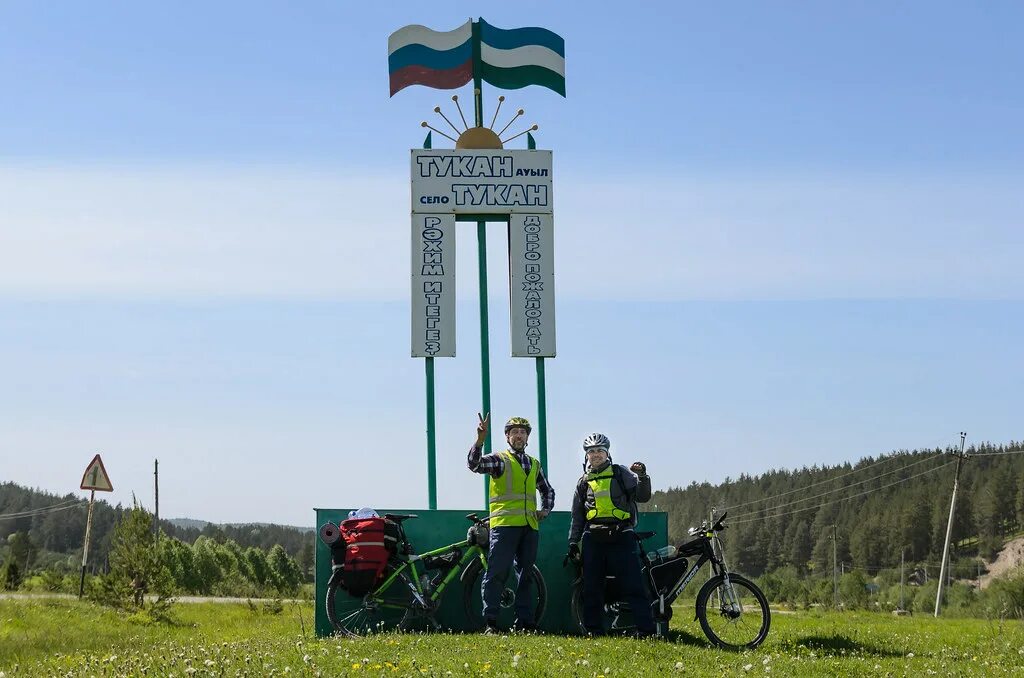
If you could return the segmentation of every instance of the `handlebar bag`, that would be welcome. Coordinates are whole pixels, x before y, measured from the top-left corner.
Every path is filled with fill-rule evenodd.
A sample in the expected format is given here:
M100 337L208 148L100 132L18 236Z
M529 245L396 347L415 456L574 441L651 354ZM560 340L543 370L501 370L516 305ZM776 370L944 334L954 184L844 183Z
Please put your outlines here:
M701 554L705 548L704 543L705 539L703 535L697 534L678 546L678 555L687 556L696 556Z

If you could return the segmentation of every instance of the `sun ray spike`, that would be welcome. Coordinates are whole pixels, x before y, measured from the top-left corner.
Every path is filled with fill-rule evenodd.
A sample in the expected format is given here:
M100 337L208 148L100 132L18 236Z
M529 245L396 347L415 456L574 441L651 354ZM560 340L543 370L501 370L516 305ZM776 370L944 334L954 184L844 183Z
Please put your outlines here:
M539 125L535 124L533 126L509 138L501 141L503 145L508 143L508 142L526 134L532 131L536 131L539 129Z
M498 104L497 106L489 128L493 130L494 125L502 104L505 99L506 98L502 95L498 97Z
M440 115L452 128L456 134L461 134L461 131L457 129L453 123L444 114L439 106L434 108L434 112Z
M505 126L498 134L499 137L514 123L517 118L521 116L525 113L524 109L519 109L514 116Z
M452 100L455 104L457 108L463 123L466 129L470 129L467 123L458 100L458 95L452 95Z
M434 128L425 121L421 122L421 127L427 128L456 143L456 139L439 130Z

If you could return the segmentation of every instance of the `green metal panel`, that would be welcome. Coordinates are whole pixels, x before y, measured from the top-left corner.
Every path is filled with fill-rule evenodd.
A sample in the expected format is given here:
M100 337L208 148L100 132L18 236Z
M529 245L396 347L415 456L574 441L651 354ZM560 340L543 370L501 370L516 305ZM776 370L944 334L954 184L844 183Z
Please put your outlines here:
M566 510L551 514L541 525L540 545L537 564L543 575L548 589L547 609L539 624L543 630L550 632L576 632L569 610L570 587L575 571L573 567L563 568L562 563L567 547L570 514ZM419 554L464 539L470 523L464 518L470 511L440 510L411 510L385 509L379 513L412 513L420 517L404 522L408 537ZM330 549L317 539L315 557L316 569L315 588L315 624L317 636L329 636L332 631L325 609L326 590L331 571ZM455 580L446 592L437 618L445 628L457 631L468 629L464 611L462 584ZM638 530L652 530L658 533L643 544L649 550L667 545L667 512L646 512L639 514ZM316 524L318 528L329 520L337 524L347 517L349 509L316 509Z

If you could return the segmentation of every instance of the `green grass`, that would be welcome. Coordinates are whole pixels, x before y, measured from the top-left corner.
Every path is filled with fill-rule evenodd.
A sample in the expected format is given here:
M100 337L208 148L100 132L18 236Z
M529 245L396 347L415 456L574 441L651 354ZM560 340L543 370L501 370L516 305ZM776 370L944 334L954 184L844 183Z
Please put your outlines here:
M672 642L607 638L591 640L563 636L385 635L356 641L335 638L320 640L312 637L312 604L285 605L280 615L265 614L237 604L180 604L174 608L174 625L158 625L73 600L0 600L0 676L66 676L375 675L466 675L653 676L680 674L716 676L951 675L1024 675L1024 629L1021 622L991 622L973 619L936 619L920 616L899 618L877 613L817 613L775 614L769 640L756 652L734 654L709 648L696 623L680 610Z

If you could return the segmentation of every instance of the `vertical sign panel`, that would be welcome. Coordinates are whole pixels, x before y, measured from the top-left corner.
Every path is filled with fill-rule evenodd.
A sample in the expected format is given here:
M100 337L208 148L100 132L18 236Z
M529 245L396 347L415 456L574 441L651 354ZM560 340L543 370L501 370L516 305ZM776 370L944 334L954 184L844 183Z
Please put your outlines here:
M412 310L411 329L411 357L455 357L455 271L456 223L454 214L417 214L412 215L411 303Z
M512 214L509 223L510 304L511 352L513 357L555 357L555 312L553 258L553 220L551 214Z

